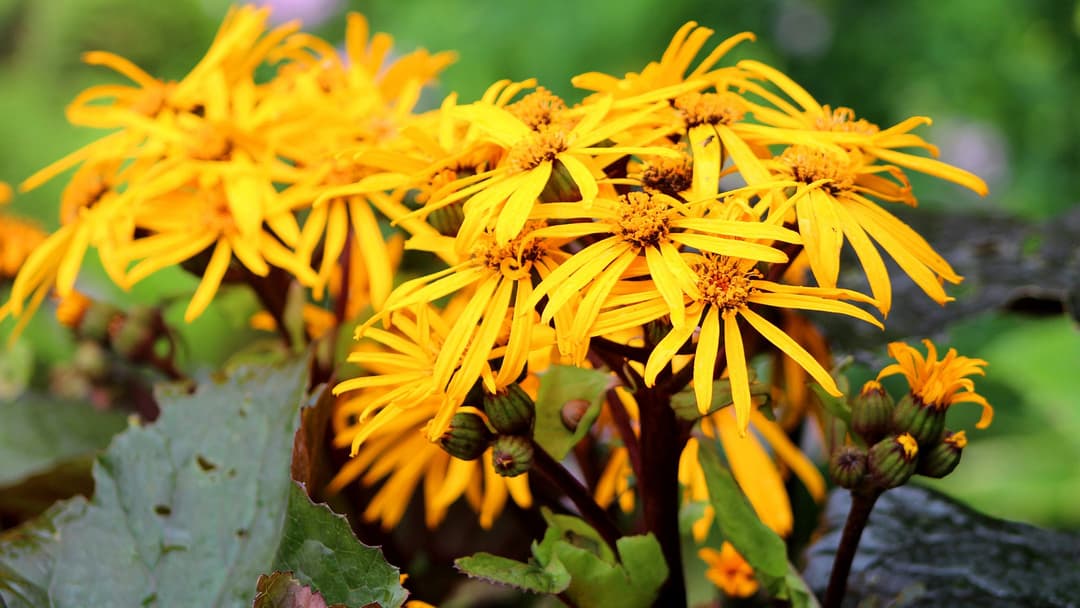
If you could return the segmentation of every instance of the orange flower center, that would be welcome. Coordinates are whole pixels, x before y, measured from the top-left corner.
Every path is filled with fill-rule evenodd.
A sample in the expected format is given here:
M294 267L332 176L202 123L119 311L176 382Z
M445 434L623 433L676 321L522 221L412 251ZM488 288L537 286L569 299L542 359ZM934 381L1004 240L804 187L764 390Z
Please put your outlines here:
M538 166L542 163L554 161L557 155L567 150L569 146L566 131L554 124L541 129L530 138L517 144L508 151L507 163L513 173L520 173L528 171Z
M693 172L692 159L685 154L678 158L658 157L649 163L642 173L641 178L644 188L656 190L671 195L687 190L692 186Z
M503 245L498 243L493 232L489 231L480 236L471 256L489 269L501 272L508 280L519 280L528 278L534 262L542 258L545 252L542 241L531 236L531 232L546 225L542 222L531 221L526 224L519 236Z
M825 148L802 145L789 146L782 154L779 160L789 166L793 177L797 181L808 184L824 180L829 180L823 187L834 194L852 189L855 179L855 175L850 158L842 152Z
M535 91L525 96L519 101L507 106L507 110L528 125L531 129L538 131L554 122L555 116L565 110L567 106L563 100L543 87L538 87Z
M742 119L745 114L745 106L743 100L736 95L728 92L718 93L703 93L692 92L681 95L674 100L674 105L683 115L685 123L688 128L703 124L720 124L729 125L737 122Z
M745 267L745 260L723 256L708 256L695 268L698 279L698 287L702 294L702 299L712 304L723 311L745 307L747 302L755 291L752 281L762 275L755 269Z
M670 234L671 222L674 211L663 195L654 195L643 192L631 192L622 197L622 203L619 207L616 223L615 235L634 246L641 248L656 246L662 241L666 240Z

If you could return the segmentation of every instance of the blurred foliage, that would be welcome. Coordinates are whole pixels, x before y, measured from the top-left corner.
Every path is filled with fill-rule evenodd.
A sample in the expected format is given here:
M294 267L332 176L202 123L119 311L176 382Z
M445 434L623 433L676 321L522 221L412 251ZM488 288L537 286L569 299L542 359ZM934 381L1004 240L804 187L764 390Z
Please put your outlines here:
M484 0L306 0L278 0L273 4L296 6L334 5L343 9L313 29L330 40L342 39L345 8L366 12L374 29L394 34L399 49L457 50L461 61L446 72L441 91L429 92L429 103L453 89L470 101L497 79L536 77L552 90L574 98L570 76L593 69L622 75L659 56L674 30L691 18L717 30L717 39L750 29L759 41L738 47L729 60L752 57L771 63L806 85L820 102L854 107L860 115L886 127L912 114L936 117L923 134L941 147L943 159L981 174L992 186L986 201L949 184L915 178L916 193L925 207L996 211L1031 219L1056 217L1072 206L1080 189L1080 120L1070 108L1080 89L1080 2L1061 0L977 0L896 2L848 0L764 0L760 2L668 0L661 11L649 0L519 3ZM177 78L184 74L205 51L228 4L227 0L176 0L164 4L129 0L0 0L0 178L14 184L97 135L71 126L64 121L64 106L82 87L119 79L107 70L82 66L79 55L100 48L121 54L157 76ZM946 331L965 355L987 358L999 418L987 440L976 433L964 467L946 484L948 490L997 515L1059 525L1080 526L1080 516L1070 507L1080 495L1074 463L1079 453L1075 402L1080 381L1065 366L1080 359L1080 335L1067 319L1032 320L992 315L959 322ZM181 326L186 360L215 368L252 335L241 331L256 304L246 291L227 291L195 325ZM195 282L178 269L160 273L125 295L90 261L79 288L116 303L149 302L192 291ZM24 335L39 368L70 356L71 341L59 333L45 310ZM10 210L54 228L62 179L16 198ZM168 310L170 320L179 321L180 310Z

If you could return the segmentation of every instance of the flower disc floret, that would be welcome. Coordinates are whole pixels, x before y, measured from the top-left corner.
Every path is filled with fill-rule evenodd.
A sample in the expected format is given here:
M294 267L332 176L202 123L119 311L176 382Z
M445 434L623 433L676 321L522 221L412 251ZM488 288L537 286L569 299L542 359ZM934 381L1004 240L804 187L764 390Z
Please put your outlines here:
M537 167L545 161L554 161L559 154L568 150L569 145L566 131L559 126L551 125L540 130L532 137L517 144L509 150L506 161L513 173L523 173Z
M486 232L479 237L473 251L473 258L479 261L485 266L493 270L501 272L507 279L516 280L527 278L534 262L542 258L545 252L542 242L538 239L530 235L532 231L543 226L543 223L529 222L523 231L522 235L504 244L499 244L492 231Z
M845 153L824 148L801 145L787 147L780 157L781 161L791 167L792 174L795 180L806 184L810 184L824 180L830 181L823 186L826 190L834 194L852 189L856 179L851 161Z
M658 246L660 242L667 240L670 233L672 220L675 212L670 205L661 197L642 192L632 192L622 197L623 204L619 208L615 234L624 241L641 248Z
M732 93L702 93L692 92L681 95L674 100L674 106L682 113L685 123L688 128L703 124L715 124L731 125L741 120L745 114L745 104L741 98Z
M817 130L824 131L850 133L865 135L871 135L881 132L878 126L864 119L857 119L853 109L845 107L840 107L833 109L828 105L822 105L822 114L814 118L814 126Z
M760 278L761 274L755 269L745 270L741 260L737 258L709 256L695 268L698 279L698 284L703 300L712 304L722 311L737 309L744 307L754 291L752 280Z
M562 99L543 87L538 87L535 91L525 96L519 101L507 106L507 110L513 114L532 129L538 131L554 122L557 115L567 109L566 103Z

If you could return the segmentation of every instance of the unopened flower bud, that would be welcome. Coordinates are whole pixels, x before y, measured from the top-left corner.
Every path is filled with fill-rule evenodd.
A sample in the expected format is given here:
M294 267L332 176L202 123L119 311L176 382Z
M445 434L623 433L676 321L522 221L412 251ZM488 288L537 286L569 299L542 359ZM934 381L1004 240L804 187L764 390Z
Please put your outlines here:
M914 397L909 393L897 403L893 412L892 423L892 429L895 434L908 433L922 446L927 447L935 445L940 442L944 432L945 418L945 409L924 404L921 400Z
M453 457L463 460L474 460L482 455L491 444L493 436L484 421L479 415L467 412L458 412L452 418L448 429L439 440L440 446Z
M494 440L492 458L494 470L501 476L513 477L528 471L532 463L534 452L532 440L528 437L513 435L500 435Z
M73 367L80 373L93 380L101 380L108 374L109 368L108 355L104 348L97 342L90 340L83 340L78 345L75 351L72 363Z
M943 440L931 449L923 452L920 456L917 470L918 474L934 478L941 478L952 472L960 462L963 448L967 445L966 433L962 430L955 432L946 432Z
M74 292L70 295L62 299L58 305L57 316L61 323L75 330L76 335L82 338L104 343L109 339L109 330L116 320L123 316L123 312L117 307L107 303L95 301Z
M919 450L917 442L911 434L905 433L900 435L890 435L872 446L869 451L868 458L868 469L871 479L878 488L883 490L901 486L914 474Z
M514 435L531 435L535 418L535 406L531 398L518 384L512 384L494 394L485 394L483 401L484 410L492 427L501 434Z
M894 405L892 398L877 381L872 380L865 383L852 405L852 430L869 444L876 443L889 433L893 415Z
M110 342L115 352L128 359L134 361L146 358L152 354L155 342L162 334L164 328L158 311L154 308L142 306L135 306L121 320L115 321L110 329Z
M860 485L865 477L867 466L867 455L864 450L854 446L842 446L833 453L829 463L829 474L836 484L843 488L852 489Z

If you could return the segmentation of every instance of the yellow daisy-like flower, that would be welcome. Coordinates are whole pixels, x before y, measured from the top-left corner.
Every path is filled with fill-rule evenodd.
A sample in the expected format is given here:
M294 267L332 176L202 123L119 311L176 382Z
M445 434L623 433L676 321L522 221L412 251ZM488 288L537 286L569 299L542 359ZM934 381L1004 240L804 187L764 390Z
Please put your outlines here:
M462 301L466 302L447 324L448 329L433 364L429 380L437 391L445 391L451 401L459 404L482 376L489 393L512 382L525 367L538 325L532 315L527 313L532 292L532 271L545 278L569 256L558 248L564 241L539 238L532 233L538 225L528 225L522 235L502 245L491 230L480 235L468 257L447 269L401 284L390 296L383 310L360 329L358 335L366 335L372 325L398 310L427 304L454 293L463 292ZM445 257L453 257L454 238L433 236L412 238L406 246L429 251L441 251ZM500 352L502 363L496 375L484 374L488 360L494 356L498 339L509 319L509 338ZM452 409L437 418L430 431L432 439L445 431ZM567 317L556 322L569 322ZM397 320L389 318L393 326Z
M746 357L739 318L794 360L832 395L842 395L833 379L812 355L779 328L754 310L753 305L827 312L848 315L880 327L881 323L867 312L840 299L870 302L866 296L849 290L791 286L764 280L755 268L756 260L714 255L686 254L692 273L696 278L696 293L686 299L684 314L687 322L671 330L656 346L647 361L644 374L646 383L651 386L687 341L696 335L693 375L696 400L703 414L711 407L716 363L723 347L740 431L745 432L752 407ZM667 304L660 295L639 302L606 310L601 313L593 329L594 335L621 328L628 323L661 318L669 313Z
M714 48L691 72L686 71L714 31L706 27L699 27L696 22L689 21L676 32L660 60L651 62L639 73L629 72L621 79L598 72L589 72L574 77L571 82L575 87L612 95L618 99L638 96L693 80L699 80L707 84L718 79L718 71L726 69L714 70L716 63L734 47L741 42L756 39L751 32L743 32L726 39Z
M754 569L735 549L731 543L724 541L720 551L710 548L700 548L698 555L708 566L706 573L707 578L723 591L728 597L744 598L752 596L757 592L759 585L754 576Z
M31 252L46 239L46 235L37 225L32 222L4 214L0 216L0 278L10 278L15 276Z
M988 364L985 360L959 356L955 348L951 348L940 361L934 344L929 340L922 340L928 352L925 356L916 349L902 342L893 342L888 345L888 354L897 361L882 369L877 380L900 373L907 379L912 395L921 405L944 411L955 403L976 403L982 407L982 414L975 427L982 429L989 426L993 418L993 409L984 397L975 392L974 382L968 376L985 374L983 368Z
M705 215L714 202L710 200L687 204L662 193L632 192L616 200L599 198L589 210L577 203L551 203L538 206L534 214L550 221L590 219L594 221L564 223L537 230L537 236L599 239L576 253L540 283L529 301L530 306L548 296L542 319L545 323L574 297L582 293L581 305L575 313L568 340L582 357L589 333L602 307L608 304L610 293L624 276L648 276L652 284L638 284L638 290L655 290L666 304L672 323L679 328L686 326L685 297L700 297L697 279L682 250L690 247L702 252L770 262L786 262L788 256L775 248L748 239L777 240L796 243L799 236L790 230L764 222L734 220Z
M603 142L639 123L649 114L663 106L655 104L635 113L611 119L612 99L607 97L566 111L552 105L552 115L543 121L538 121L534 111L517 115L509 109L484 102L455 108L453 114L484 133L484 140L497 144L506 152L497 167L468 179L468 185L440 201L429 203L431 209L470 197L465 204L465 221L459 234L463 247L468 247L479 234L493 224L497 243L504 244L519 234L557 166L565 172L585 204L591 204L600 191L596 176L602 172L594 157L644 153L663 155L674 153L667 149L634 145L604 146Z
M369 435L354 456L329 483L327 491L334 494L358 478L368 487L383 482L364 510L363 517L368 521L379 521L384 529L391 529L399 523L417 487L422 485L424 494L425 523L430 529L438 526L443 520L449 507L463 496L478 514L480 526L489 530L509 498L524 509L533 505L527 474L511 477L503 477L494 472L490 447L478 460L466 461L452 457L425 436L424 427L437 412L439 401L430 399L419 406L399 411L375 432ZM342 402L334 415L335 444L342 446L352 443L360 427L351 422L366 409L365 395Z
M887 163L935 176L964 186L983 196L989 192L984 181L971 173L936 160L899 151L900 148L922 148L937 156L937 148L909 131L919 126L932 124L928 117L912 117L884 130L864 119L858 119L851 108L821 105L803 88L779 71L758 61L745 60L738 63L739 67L774 84L794 101L794 105L763 89L753 87L752 92L763 97L777 109L755 104L752 110L756 119L765 125L748 128L762 137L764 143L805 143L808 130L817 140L860 150Z
M942 257L916 232L869 198L914 203L906 178L897 167L868 164L860 152L816 146L796 145L787 148L779 157L769 162L778 175L804 185L807 191L795 201L794 212L812 272L819 285L827 288L836 287L841 249L845 239L851 244L865 272L877 305L885 315L891 308L891 285L887 270L874 241L884 249L924 292L941 304L953 300L944 291L941 282L959 283L962 279ZM890 175L894 180L886 179L882 174Z

